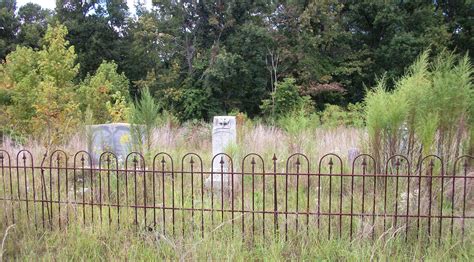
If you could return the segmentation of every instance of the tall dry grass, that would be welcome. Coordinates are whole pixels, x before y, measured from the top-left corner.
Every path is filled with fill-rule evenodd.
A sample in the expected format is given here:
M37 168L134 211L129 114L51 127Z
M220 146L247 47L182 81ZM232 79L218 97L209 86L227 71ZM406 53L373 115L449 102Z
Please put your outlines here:
M280 159L285 159L293 153L302 153L307 155L312 161L316 161L322 156L329 153L334 153L346 159L348 152L351 148L357 148L363 153L367 134L364 129L351 128L347 127L306 129L296 134L290 134L281 128L259 123L257 124L248 124L239 130L241 139L236 146L238 154L232 155L239 158L249 153L260 153L268 162L274 154ZM179 127L174 127L168 125L156 128L152 131L151 144L151 155L160 152L166 152L179 159L186 153L191 152L199 154L206 163L212 158L212 125L202 122L191 124L186 123ZM14 143L10 138L4 138L2 149L14 154L23 149L28 149L33 155L35 161L40 161L47 152L42 143L31 139L22 145ZM80 131L72 136L65 144L59 145L55 148L63 150L72 155L79 150L87 150L87 139L84 132Z

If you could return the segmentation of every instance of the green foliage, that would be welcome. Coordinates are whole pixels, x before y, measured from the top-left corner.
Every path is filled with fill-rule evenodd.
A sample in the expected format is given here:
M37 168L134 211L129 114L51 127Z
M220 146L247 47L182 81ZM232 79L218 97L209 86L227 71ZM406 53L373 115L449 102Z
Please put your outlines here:
M2 82L5 88L11 89L11 104L7 109L7 114L12 118L5 124L23 134L31 134L43 137L47 148L60 143L73 131L78 119L78 104L75 98L73 81L77 74L79 67L75 62L76 56L74 50L65 39L68 31L63 25L56 25L48 28L43 41L45 45L38 52L26 47L21 47L7 56L6 62L1 68Z
M111 122L123 122L128 120L130 108L126 98L129 96L122 95L121 91L116 91L115 93L110 95L110 100L105 102L105 106L107 110L108 114L108 119L109 117Z
M19 24L18 17L15 16L16 6L16 0L2 0L0 3L0 61L4 59L8 53L14 50L16 38L15 33L17 32Z
M346 108L336 105L327 104L325 110L321 114L321 121L325 127L330 127L348 126L357 127L364 127L364 112L363 103L350 104Z
M131 107L130 111L129 120L132 125L132 129L134 144L140 152L144 152L147 156L152 156L153 136L153 132L156 128L167 124L169 127L173 127L179 124L178 119L172 114L166 110L162 110L159 104L158 105L150 93L149 89L146 87L142 90L140 99Z
M126 2L122 1L111 1L93 0L89 1L67 0L60 0L56 2L55 16L54 20L63 23L68 29L70 33L67 37L68 41L76 48L77 54L77 62L81 64L79 75L82 79L88 74L92 74L99 66L104 61L114 61L119 64L122 58L128 51L128 44L122 41L121 33L125 28L125 22L128 9Z
M387 154L397 153L400 141L398 135L400 130L407 115L407 102L398 96L394 95L390 92L386 90L385 82L385 78L382 78L374 89L368 92L365 100L366 106L366 121L369 137L369 142L371 146L371 150L377 161L380 161L382 152L387 152Z
M140 100L136 101L135 105L131 107L130 114L130 121L132 125L134 142L135 146L137 146L139 151L148 153L151 149L153 140L152 131L158 126L159 114L160 107L156 103L154 99L151 95L148 88L144 88L142 91Z
M286 115L279 118L277 122L277 125L287 132L291 136L295 137L300 134L304 131L310 129L314 129L320 125L320 121L318 115L314 113L309 115L303 111L294 111L291 113Z
M278 83L274 91L271 95L271 99L267 99L262 101L261 110L268 116L270 116L276 119L282 116L290 114L295 111L301 111L310 112L314 109L308 96L301 96L298 91L298 87L295 83L295 79L291 78L287 78Z
M88 75L84 80L78 90L81 103L81 107L82 111L89 107L93 114L94 118L98 124L110 122L126 121L127 102L130 100L128 96L128 80L124 74L117 73L117 65L113 62L103 61L93 76Z
M41 42L46 32L48 24L52 18L52 13L50 10L41 8L39 4L28 3L18 9L18 18L20 22L18 37L17 41L23 46L28 46L36 49L41 47Z
M473 95L472 76L473 71L468 56L460 57L450 52L444 51L437 55L431 63L426 50L409 69L403 77L396 81L396 89L392 92L385 91L385 79L381 79L375 89L369 92L366 98L366 114L370 143L374 152L382 159L381 152L402 153L418 158L418 154L437 154L447 159L470 149L460 147L462 142L469 139L469 133L473 126L465 123L472 123L472 106L474 99Z
M467 53L473 57L471 3L467 1L343 1L336 0L312 1L255 1L241 0L217 1L153 1L153 9L148 10L138 3L135 14L129 13L126 1L92 1L66 0L57 1L55 12L30 3L17 8L16 0L0 1L0 60L11 54L9 69L2 69L0 88L22 90L16 93L8 90L12 103L21 104L22 112L7 112L7 118L17 118L7 123L15 128L28 126L36 111L32 103L39 95L31 87L43 81L38 50L47 45L44 38L48 24L63 23L69 31L63 36L74 48L74 62L82 65L71 71L74 90L82 90L77 98L82 113L89 107L94 113L95 123L126 121L130 103L146 85L160 107L182 121L193 119L210 120L215 114L225 114L235 109L246 114L251 118L264 116L276 119L302 107L311 111L314 104L322 111L326 103L344 106L362 101L366 91L365 86L376 86L376 75L386 74L386 91L395 90L405 70L428 45L435 54L447 48L461 54ZM351 109L328 107L321 117L330 126L345 124L359 126ZM432 125L415 127L423 135L424 147L440 147L436 144L428 145L435 125L450 126L436 113L431 117L411 118L411 125L430 120ZM296 90L284 87L282 93L276 88L282 85L296 85ZM69 55L59 52L52 60ZM13 69L14 55L19 68ZM25 128L25 133L32 133L32 128ZM305 101L300 106L298 95ZM72 79L67 71L64 79ZM294 79L291 84L285 79ZM130 84L124 86L127 78Z

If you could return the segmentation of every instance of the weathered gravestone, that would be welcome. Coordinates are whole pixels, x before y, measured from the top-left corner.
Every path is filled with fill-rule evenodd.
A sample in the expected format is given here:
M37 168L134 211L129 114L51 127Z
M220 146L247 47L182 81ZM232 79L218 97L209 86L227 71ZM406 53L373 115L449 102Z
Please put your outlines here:
M108 151L114 153L117 157L119 163L123 163L125 161L126 157L131 151L132 147L132 143L131 130L130 124L122 123L116 123L112 124L91 125L87 127L89 127L89 133L88 150L91 154L95 165L99 163L100 155L104 152Z
M212 151L213 157L219 154L224 153L226 148L233 143L236 143L237 134L236 119L234 116L215 116L213 121L212 140ZM230 175L228 174L221 175L221 172L228 172L230 169L230 162L228 158L222 155L215 158L212 164L212 169L213 173L212 180L212 185L213 189L220 190L221 184L224 184L224 187L228 187L230 184ZM211 177L209 177L206 182L207 187L211 187ZM221 164L221 160L224 160L223 164Z

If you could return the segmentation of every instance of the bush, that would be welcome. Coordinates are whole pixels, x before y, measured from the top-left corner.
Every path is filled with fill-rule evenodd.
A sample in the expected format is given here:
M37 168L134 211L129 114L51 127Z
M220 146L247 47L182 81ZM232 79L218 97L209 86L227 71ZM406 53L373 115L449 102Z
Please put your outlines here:
M164 109L160 113L161 107L155 101L155 100L150 93L148 87L145 87L142 91L140 100L136 101L135 105L132 106L130 110L130 122L132 125L132 134L134 141L134 145L138 151L143 152L148 155L152 154L153 136L153 132L155 128L166 125L171 128L178 125L179 123L178 119L172 114Z
M77 91L80 98L82 112L85 112L86 108L89 108L92 112L96 123L100 124L110 122L122 122L126 120L129 99L128 90L129 81L123 73L121 74L117 73L117 65L113 62L103 61L93 76L87 75Z
M325 110L320 113L321 119L322 124L327 127L349 126L352 127L362 127L364 124L364 109L362 103L357 103L355 104L349 104L346 109L337 105L333 105L327 104Z
M274 119L277 119L281 117L286 115L291 114L295 111L304 111L310 113L315 109L309 96L301 96L298 91L298 87L295 83L295 79L291 78L285 78L283 81L278 83L275 90L271 95L271 99L266 99L262 101L261 109L266 116L270 116Z
M450 52L441 52L430 64L428 52L424 52L408 70L406 74L396 82L395 90L390 92L385 89L385 78L381 79L373 90L369 91L365 99L367 125L371 147L374 154L380 161L383 157L382 151L391 154L399 153L406 154L414 160L423 155L436 154L442 157L446 162L462 153L471 153L473 140L469 138L472 134L474 100L472 80L472 70L468 56L460 57ZM470 144L463 148L463 144Z
M295 137L299 134L306 130L310 129L314 129L320 125L319 116L315 113L309 115L303 111L294 111L291 113L286 115L279 118L277 122L277 125L284 130L290 135Z

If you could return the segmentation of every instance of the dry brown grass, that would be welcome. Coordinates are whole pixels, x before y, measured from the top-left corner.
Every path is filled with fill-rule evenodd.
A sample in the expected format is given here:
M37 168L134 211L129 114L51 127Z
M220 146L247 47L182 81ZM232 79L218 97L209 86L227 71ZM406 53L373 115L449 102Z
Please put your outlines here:
M325 154L334 153L346 158L350 148L359 148L362 153L366 134L365 130L353 128L339 127L334 129L320 128L305 130L297 135L290 135L280 128L263 124L247 125L242 130L241 140L238 146L240 153L244 155L252 152L271 157L275 153L280 160L296 152L304 153L314 161ZM152 153L167 152L175 156L180 157L188 152L194 152L200 154L204 159L211 158L212 146L212 138L211 125L206 123L186 124L180 127L174 127L166 126L158 128L153 132ZM40 141L29 140L23 145L19 145L6 138L1 148L13 154L11 158L15 158L16 153L25 148L31 152L36 161L41 161L46 150ZM80 150L87 150L87 141L84 132L80 131L71 137L67 143L56 147L72 154Z

